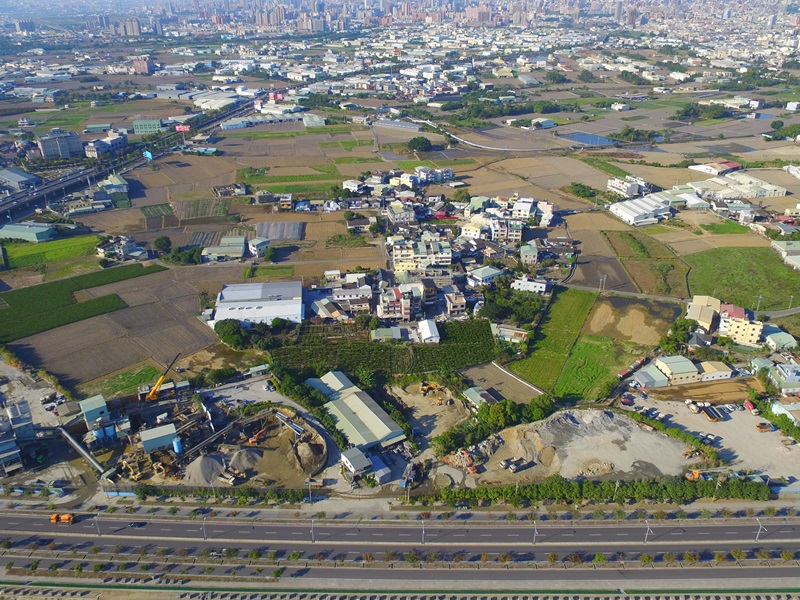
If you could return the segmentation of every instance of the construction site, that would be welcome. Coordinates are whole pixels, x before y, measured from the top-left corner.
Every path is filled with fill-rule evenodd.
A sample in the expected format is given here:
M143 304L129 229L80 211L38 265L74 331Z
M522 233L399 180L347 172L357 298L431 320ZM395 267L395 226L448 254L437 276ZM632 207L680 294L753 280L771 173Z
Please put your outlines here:
M308 479L327 464L327 452L324 439L302 419L285 408L266 408L247 418L205 403L199 411L195 402L175 402L173 414L159 420L158 428L141 430L125 448L115 473L109 474L108 478L116 481L143 482L157 486L185 486L189 488L213 488L237 486L247 483L255 487L301 489ZM156 440L150 432L172 437L168 446ZM147 451L153 442L161 447ZM170 425L176 426L174 437ZM166 428L163 434L157 430Z

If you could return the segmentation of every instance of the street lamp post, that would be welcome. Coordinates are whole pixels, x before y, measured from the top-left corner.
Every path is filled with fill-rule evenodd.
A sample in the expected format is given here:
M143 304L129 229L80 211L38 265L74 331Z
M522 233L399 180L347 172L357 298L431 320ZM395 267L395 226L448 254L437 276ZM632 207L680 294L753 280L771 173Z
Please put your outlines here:
M757 522L758 522L759 528L756 535L755 541L759 543L760 535L762 532L766 533L768 532L767 528L766 528L761 524L760 519L756 518Z
M97 533L98 537L101 537L101 532L99 524L99 513L96 513L95 518L95 524L97 529Z
M203 517L202 526L203 540L205 541L207 540L206 527L206 517Z
M423 546L425 543L425 522L426 521L422 520L422 538L421 542Z
M788 309L790 310L792 307L794 295L790 295L790 300Z
M537 522L534 519L533 524L534 525L533 532L532 545L535 545L538 534Z
M763 297L764 296L760 295L758 297L757 307L756 308L756 312L758 312L760 308L760 303Z
M312 517L311 522L311 532L310 530L311 536L311 540L312 544L315 543L314 524L314 520Z
M648 539L649 535L653 534L653 532L650 527L649 525L649 521L645 520L646 525L646 529L644 541L645 545L648 541Z

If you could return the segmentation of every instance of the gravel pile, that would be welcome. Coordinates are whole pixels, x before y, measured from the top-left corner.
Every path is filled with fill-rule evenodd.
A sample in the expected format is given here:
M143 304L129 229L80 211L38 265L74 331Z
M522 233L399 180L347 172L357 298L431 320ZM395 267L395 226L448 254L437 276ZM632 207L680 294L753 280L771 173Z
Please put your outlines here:
M262 453L258 450L251 448L244 448L235 452L231 455L229 463L232 468L242 472L252 469L262 459Z
M211 485L224 470L224 462L220 456L213 454L199 457L189 464L186 469L184 480L187 484L198 487Z

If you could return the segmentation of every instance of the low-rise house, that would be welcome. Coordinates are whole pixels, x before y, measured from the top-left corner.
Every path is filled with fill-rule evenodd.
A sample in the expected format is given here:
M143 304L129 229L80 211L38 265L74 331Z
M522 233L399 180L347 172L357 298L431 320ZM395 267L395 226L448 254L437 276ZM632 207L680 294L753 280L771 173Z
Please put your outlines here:
M770 406L771 411L776 415L785 415L796 427L800 422L800 401L795 400L793 401L786 399L774 399Z
M202 257L208 261L216 261L232 259L235 260L243 258L248 248L248 241L246 236L223 236L218 245L205 247L202 251Z
M466 301L464 295L459 292L453 292L451 293L446 293L445 296L446 310L449 317L459 317L464 315L466 311Z
M504 271L490 266L482 266L467 273L467 282L470 287L479 287L489 285L499 276L503 275Z
M528 243L530 244L523 245L520 249L520 260L522 264L527 266L534 265L538 263L538 249L534 243Z
M485 389L479 386L474 386L463 391L463 394L468 401L472 404L475 409L479 409L484 404L493 404L498 401Z
M257 237L248 241L248 249L251 256L256 257L263 257L266 253L269 248L270 243L270 239Z
M782 394L790 394L800 392L800 365L793 363L786 364L781 363L774 365L768 369L769 378Z
M438 344L441 338L435 321L429 319L418 322L418 329L420 342L424 344Z
M524 276L514 279L510 286L512 290L544 294L548 293L551 287L551 282L542 278L531 278L527 276Z
M493 335L502 341L512 343L522 343L528 339L528 331L502 323L492 323L491 328Z
M783 331L777 331L765 335L765 345L775 352L782 352L794 349L798 347L798 342L792 335Z

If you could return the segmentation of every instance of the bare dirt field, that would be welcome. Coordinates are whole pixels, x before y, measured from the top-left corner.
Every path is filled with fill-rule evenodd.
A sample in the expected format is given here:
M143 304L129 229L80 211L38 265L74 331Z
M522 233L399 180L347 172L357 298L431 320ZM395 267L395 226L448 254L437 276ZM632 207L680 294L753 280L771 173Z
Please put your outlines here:
M567 478L612 476L616 478L629 479L681 473L684 462L683 453L685 445L660 433L645 431L627 417L610 411L586 409L558 412L546 420L505 430L500 434L505 443L488 459L483 472L474 477L476 485L489 485L532 482L558 473ZM522 458L527 466L515 474L503 469L498 465L502 459Z
M670 303L619 297L600 297L595 303L584 325L582 333L655 346L673 321L683 312L680 305Z
M589 212L568 216L567 220L571 236L580 242L579 246L580 250L572 283L590 286L599 286L601 277L606 276L604 289L609 290L637 292L638 290L615 256L613 251L600 231L605 230L629 230L628 226L604 213L598 212Z
M660 400L670 400L682 402L686 399L715 403L741 403L748 397L748 393L751 388L763 391L760 381L753 377L738 378L714 382L709 382L654 389L648 393L653 397Z
M470 414L468 410L459 399L454 399L447 389L431 391L425 397L421 392L421 384L413 384L403 388L396 386L390 387L387 393L392 396L411 411L409 419L413 427L418 430L421 440L421 449L427 451L429 440L468 418ZM442 398L443 404L438 404L438 398ZM451 405L446 403L452 401Z
M129 235L144 229L145 223L144 217L138 208L130 208L90 214L80 215L80 221L86 226L92 228L95 232L111 235Z
M509 399L517 403L527 403L534 397L539 396L541 392L528 383L521 380L492 363L483 363L460 371L462 375L471 381L474 385L482 387L491 393L495 393L501 397Z
M218 341L213 331L196 318L198 310L197 290L188 284L177 281L173 269L163 272L84 291L85 297L96 297L112 293L118 294L129 306L125 309L65 326L17 341L13 348L23 360L35 365L41 364L68 385L73 386L121 369L150 357L161 364L167 364L178 352L188 355Z

